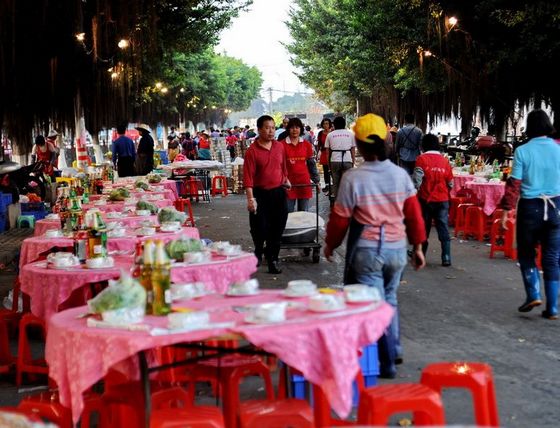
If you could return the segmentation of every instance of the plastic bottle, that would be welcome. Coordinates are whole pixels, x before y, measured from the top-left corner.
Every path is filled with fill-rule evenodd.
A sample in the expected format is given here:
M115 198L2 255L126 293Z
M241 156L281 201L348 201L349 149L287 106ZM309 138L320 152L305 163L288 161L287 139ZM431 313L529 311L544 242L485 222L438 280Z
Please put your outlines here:
M134 278L140 278L142 273L143 259L143 245L142 243L139 239L136 243L135 247L134 264L131 270L131 276Z
M170 263L165 250L163 241L159 240L156 242L155 257L155 262L151 277L153 292L153 315L163 316L171 312L170 273Z
M154 294L152 284L152 274L154 262L154 253L155 245L152 240L147 240L144 244L143 261L140 278L140 282L146 291L146 314L151 315L153 314L153 308Z

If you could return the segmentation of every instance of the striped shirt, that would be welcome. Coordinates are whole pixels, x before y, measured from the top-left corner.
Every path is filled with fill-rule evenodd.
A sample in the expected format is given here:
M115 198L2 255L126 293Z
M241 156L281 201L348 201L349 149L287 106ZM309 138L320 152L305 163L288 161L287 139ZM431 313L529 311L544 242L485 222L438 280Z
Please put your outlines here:
M356 221L365 225L358 247L377 245L380 238L381 225L384 225L384 245L390 248L398 248L406 246L406 232L403 209L406 199L417 194L411 179L405 170L395 165L389 160L381 161L365 162L357 168L346 171L342 178L333 212L344 218L354 217Z

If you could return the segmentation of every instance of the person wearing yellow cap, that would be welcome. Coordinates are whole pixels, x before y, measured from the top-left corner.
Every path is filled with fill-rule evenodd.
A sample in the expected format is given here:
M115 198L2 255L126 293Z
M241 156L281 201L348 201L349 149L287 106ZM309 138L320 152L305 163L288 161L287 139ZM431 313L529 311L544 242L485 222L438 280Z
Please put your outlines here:
M346 171L342 178L336 200L330 215L325 242L324 253L329 262L334 251L342 242L348 230L346 249L344 284L362 283L376 288L389 304L398 309L397 292L401 275L407 260L407 238L413 246L413 262L417 270L425 266L425 261L421 245L426 239L423 217L412 180L405 170L392 163L387 157L387 147L385 141L387 134L386 122L380 117L370 113L357 119L354 131L358 149L365 161L359 167ZM395 363L398 341L398 316L395 315L390 327L378 342L381 377L393 378L397 375Z

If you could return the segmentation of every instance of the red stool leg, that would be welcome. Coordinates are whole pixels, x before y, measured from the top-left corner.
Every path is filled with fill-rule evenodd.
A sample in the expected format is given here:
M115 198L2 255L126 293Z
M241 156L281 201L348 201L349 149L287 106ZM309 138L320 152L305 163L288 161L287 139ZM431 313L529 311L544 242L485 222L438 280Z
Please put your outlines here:
M46 327L44 321L37 317L31 314L25 314L20 321L20 327L18 341L18 351L16 367L16 385L20 386L22 382L23 373L48 374L48 367L45 362L44 358L33 360L31 354L27 332L27 328L30 326L35 326L39 328L44 336L46 337Z

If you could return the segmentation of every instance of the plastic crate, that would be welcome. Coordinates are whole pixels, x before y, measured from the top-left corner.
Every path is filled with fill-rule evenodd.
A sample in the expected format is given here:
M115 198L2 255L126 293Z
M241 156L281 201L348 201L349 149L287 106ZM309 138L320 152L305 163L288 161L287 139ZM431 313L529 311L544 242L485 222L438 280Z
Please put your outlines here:
M363 348L359 362L364 378L365 386L368 387L376 385L379 372L378 351L376 342ZM305 378L300 375L292 375L292 396L295 398L306 399L308 386ZM359 397L356 381L353 384L353 406L357 406Z
M31 202L27 203L20 203L22 215L24 212L29 215L29 212L46 212L46 207L44 202Z
M45 209L45 211L21 211L21 215L29 215L34 217L36 221L39 220L44 219L48 214Z
M291 380L292 386L291 390L293 398L308 400L311 404L313 401L312 393L311 388L308 392L308 383L305 378L299 375L293 375ZM353 381L352 388L353 393L352 396L352 402L353 408L357 406L359 402L359 393L357 383ZM369 387L377 385L377 375L364 375L364 383L366 388Z
M6 212L8 207L12 202L12 194L10 193L4 193L0 192L0 213L4 213Z

